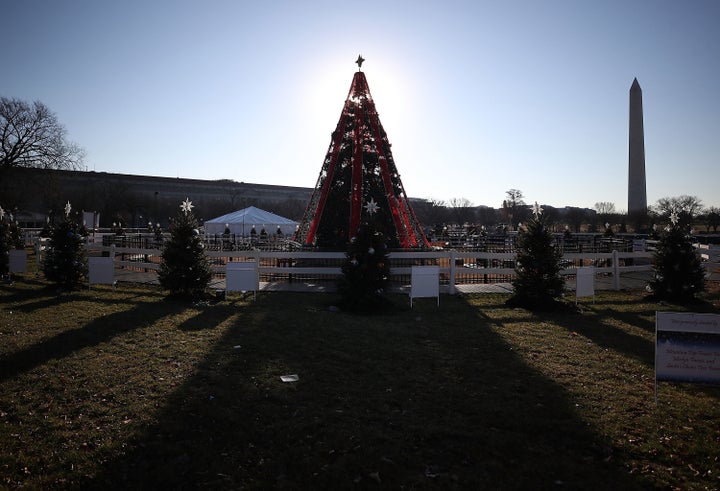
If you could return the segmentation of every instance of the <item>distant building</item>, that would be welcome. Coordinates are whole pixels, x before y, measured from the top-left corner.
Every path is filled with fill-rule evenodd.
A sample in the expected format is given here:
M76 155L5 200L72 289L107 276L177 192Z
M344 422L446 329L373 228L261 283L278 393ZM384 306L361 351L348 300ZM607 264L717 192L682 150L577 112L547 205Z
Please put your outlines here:
M129 226L143 226L149 221L166 223L168 216L174 215L180 203L187 197L191 200L202 217L209 218L250 205L261 204L267 207L291 205L298 210L295 215L301 215L314 189L309 188L237 182L230 180L205 180L146 176L97 172L26 169L8 170L0 186L0 205L7 209L17 209L20 216L33 216L32 223L36 226L39 215L46 216L50 210L59 210L70 200L74 210L97 211L106 227L111 219L110 215L121 212L130 218Z

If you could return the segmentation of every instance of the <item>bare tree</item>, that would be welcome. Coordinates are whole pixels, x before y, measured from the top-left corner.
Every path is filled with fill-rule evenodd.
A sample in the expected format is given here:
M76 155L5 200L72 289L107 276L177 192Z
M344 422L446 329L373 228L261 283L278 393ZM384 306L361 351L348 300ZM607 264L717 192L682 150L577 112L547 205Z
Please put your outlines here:
M614 203L610 202L596 202L594 206L595 211L598 215L603 216L612 214L616 213L616 209Z
M587 221L588 213L586 209L575 207L566 207L566 211L565 216L567 222L574 232L579 233L581 230L582 224Z
M449 202L450 209L452 217L452 221L461 226L466 223L470 223L474 222L475 215L472 202L466 198L452 198Z
M717 230L720 225L720 208L714 206L709 208L708 208L702 216L708 232L710 231L711 227L716 234Z
M610 202L596 202L594 205L594 209L596 213L595 217L590 216L591 225L596 225L596 220L594 219L599 219L601 225L603 228L605 223L613 223L619 221L614 203Z
M49 169L78 169L82 167L84 152L79 146L67 140L65 127L59 123L57 116L42 103L38 101L30 103L18 99L2 97L0 101L0 170L19 167L29 167Z
M517 228L518 224L519 223L524 220L528 213L527 212L526 204L523 199L524 197L521 191L513 188L506 191L506 200L503 201L503 213L509 220L513 229Z
M496 224L500 221L500 211L490 207L481 205L476 208L476 221L481 225L488 227L492 226Z
M431 226L440 225L446 222L449 218L448 209L446 203L442 200L428 199L430 200L415 200L411 203L414 211L419 221L425 226Z
M676 197L667 197L659 199L655 205L656 211L659 216L669 217L671 213L675 212L683 225L690 226L697 215L701 213L703 208L702 202L698 197L694 196L683 195Z

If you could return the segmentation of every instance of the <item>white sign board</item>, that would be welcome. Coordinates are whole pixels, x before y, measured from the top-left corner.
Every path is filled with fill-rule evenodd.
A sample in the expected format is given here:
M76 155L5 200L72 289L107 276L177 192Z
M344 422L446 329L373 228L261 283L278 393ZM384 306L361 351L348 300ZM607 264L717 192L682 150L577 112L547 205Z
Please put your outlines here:
M83 214L83 223L87 229L95 229L99 228L99 213L95 212L89 212L83 211L82 216Z
M88 257L88 263L89 271L88 280L90 284L107 284L114 285L114 266L112 257Z
M411 281L410 302L411 308L413 298L437 297L437 302L439 307L439 266L411 266Z
M577 268L576 277L576 298L582 297L593 296L595 295L594 285L595 277L595 267L581 267Z
M656 352L655 361L656 381L671 381L701 383L720 383L720 315L674 312L656 312Z
M9 263L8 265L9 269L9 273L27 273L27 252L21 248L16 250L9 250Z
M646 249L646 241L643 239L634 239L632 243L632 248L633 252L644 252Z
M226 288L225 292L226 298L229 291L251 291L255 294L259 288L259 277L257 267L257 262L253 261L251 262L230 262L226 263Z

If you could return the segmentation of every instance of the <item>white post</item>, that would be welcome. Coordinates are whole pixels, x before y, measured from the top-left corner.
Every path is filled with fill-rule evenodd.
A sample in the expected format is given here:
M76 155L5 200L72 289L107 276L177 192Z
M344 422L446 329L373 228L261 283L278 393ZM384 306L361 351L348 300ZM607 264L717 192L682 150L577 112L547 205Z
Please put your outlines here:
M620 275L619 266L618 251L613 249L613 259L612 257L613 265L613 284L614 290L620 290Z
M42 270L41 243L41 238L38 236L34 246L36 258L37 272L39 272Z
M449 288L449 292L452 296L456 293L455 280L455 250L450 251L450 269Z

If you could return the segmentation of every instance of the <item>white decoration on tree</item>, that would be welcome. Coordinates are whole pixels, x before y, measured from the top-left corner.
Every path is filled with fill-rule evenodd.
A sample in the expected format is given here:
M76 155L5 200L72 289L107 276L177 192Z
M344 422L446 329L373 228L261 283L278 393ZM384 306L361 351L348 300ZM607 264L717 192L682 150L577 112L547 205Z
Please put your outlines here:
M543 209L539 206L537 202L535 202L533 206L533 213L536 219L543 213Z
M676 211L672 211L672 212L670 215L670 220L671 222L674 226L677 225L678 221L679 221L679 217Z
M375 202L373 198L372 198L366 203L365 208L368 214L372 215L378 211L379 207L377 203Z
M1 206L0 207L0 222L4 217L5 212Z
M192 202L186 196L186 200L182 202L181 207L180 205L181 211L183 211L186 215L190 213L193 207Z
M69 217L72 208L70 203L69 200L66 204L64 209L66 217Z

